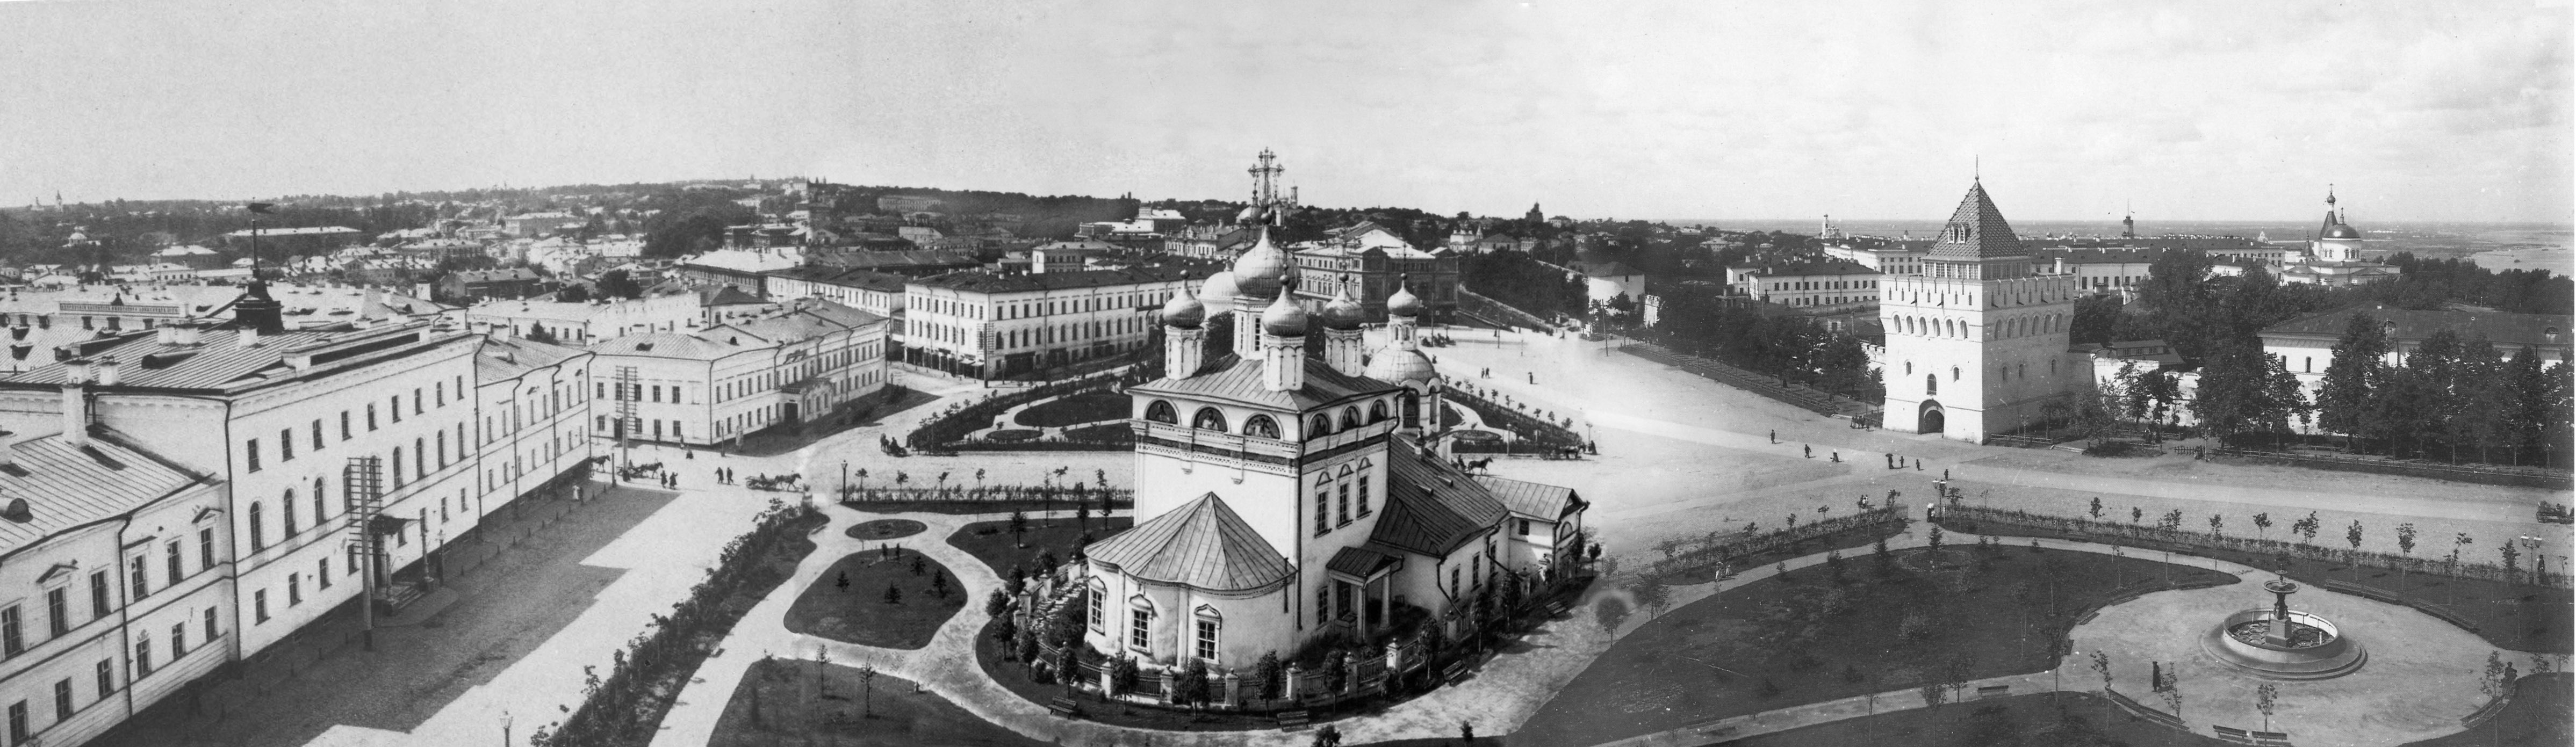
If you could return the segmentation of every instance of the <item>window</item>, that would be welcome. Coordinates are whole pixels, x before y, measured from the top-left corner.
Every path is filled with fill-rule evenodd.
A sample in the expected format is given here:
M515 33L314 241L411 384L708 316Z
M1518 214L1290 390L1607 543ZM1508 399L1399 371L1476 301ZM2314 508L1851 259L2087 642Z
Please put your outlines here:
M201 569L212 569L215 565L216 551L214 539L214 530L210 528L204 528L199 531L199 550L201 565Z
M1211 407L1203 407L1195 413L1193 421L1193 428L1224 432L1228 431L1227 422L1221 411Z
M1105 585L1098 578L1092 578L1088 585L1088 625L1094 632L1104 631L1104 608L1106 604Z
M130 559L130 573L132 580L133 597L139 599L149 594L147 571L148 567L145 558L138 556Z
M281 429L279 436L280 453L279 458L281 462L290 461L294 458L293 439L292 429Z
M165 544L165 562L168 582L174 586L186 575L183 568L183 553L181 542L173 541Z
M250 541L255 552L265 548L265 538L262 517L264 512L262 504L254 502L250 507L247 515Z
M1331 430L1330 417L1321 414L1313 416L1308 426L1309 430L1305 437L1314 438L1329 434Z
M1139 598L1131 612L1130 647L1150 652L1150 630L1153 613L1148 603Z
M173 623L170 629L170 642L172 653L172 657L174 661L184 656L187 650L185 643L185 623Z
M254 438L245 440L244 450L246 470L252 472L258 472L261 468L260 450L258 440Z
M1347 526L1351 520L1350 504L1351 492L1351 487L1349 483L1344 483L1339 486L1336 515L1337 519L1337 526Z
M9 735L11 744L25 744L31 740L32 734L28 705L24 699L11 704L8 709Z
M1361 424L1358 419L1358 410L1354 407L1346 407L1342 412L1339 423L1341 429L1348 430L1356 427Z
M281 515L282 537L292 537L297 533L298 529L296 517L296 502L294 492L290 489L285 492L281 500Z
M378 421L376 408L373 404L369 404L366 408L366 420L367 430L371 432L378 429Z
M1370 477L1366 474L1362 474L1357 479L1357 493L1356 512L1358 516L1363 517L1370 515Z
M1321 627L1329 624L1332 616L1331 601L1331 592L1329 586L1318 586L1316 595L1315 614L1317 627Z
M328 557L317 559L316 577L319 588L327 591L331 586Z
M104 700L111 696L115 691L115 685L112 660L100 660L95 667L95 684L99 699Z
M1532 526L1529 520L1523 519L1518 521L1517 534L1524 536L1530 535Z
M1265 415L1255 415L1247 420L1244 430L1244 435L1265 438L1276 439L1280 437L1279 428L1275 420Z
M1320 537L1330 531L1329 518L1329 505L1331 493L1329 484L1319 484L1316 491L1315 512L1315 534Z
M1196 621L1196 654L1199 658L1212 661L1216 658L1217 654L1221 621L1213 609L1202 607Z
M289 605L293 606L300 605L301 599L300 573L290 573L287 584Z
M72 717L75 711L73 699L71 681L68 677L54 684L53 691L57 721L66 720Z
M147 637L135 641L134 662L137 679L151 674L153 670L152 657L152 641Z
M401 399L399 394L389 397L388 410L388 415L392 423L401 423Z
M211 641L218 637L218 610L212 606L204 610L202 622L203 626L204 637L207 641Z
M9 656L15 656L24 653L24 643L20 608L14 604L0 610L0 651Z
M1937 375L1933 374L1926 374L1926 396L1936 396L1938 392Z
M266 590L254 590L254 615L255 623L265 623L269 618Z
M113 606L108 571L102 570L91 574L91 586L93 605L93 617L106 617L112 612Z
M1457 597L1461 592L1461 569L1454 567L1450 567L1451 597Z
M342 440L347 440L353 437L351 425L350 411L343 410L339 415L340 436Z
M321 478L315 478L313 485L312 508L314 521L318 529L323 525L327 514L327 505L325 501L325 493L326 481Z
M54 588L45 592L46 601L49 618L49 637L60 637L68 633L71 626L69 617L66 589Z
M1386 420L1389 417L1385 402L1382 399L1371 403L1369 414L1369 422L1378 422Z

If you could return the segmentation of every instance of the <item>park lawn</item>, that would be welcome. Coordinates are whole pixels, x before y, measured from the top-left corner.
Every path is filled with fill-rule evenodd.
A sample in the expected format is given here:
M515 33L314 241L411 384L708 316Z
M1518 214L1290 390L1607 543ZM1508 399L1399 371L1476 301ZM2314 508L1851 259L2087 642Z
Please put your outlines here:
M2408 747L2488 747L2492 745L2541 745L2560 747L2576 742L2576 725L2571 725L2571 716L2576 716L2576 708L2571 708L2571 697L2576 697L2576 677L2566 672L2526 676L2518 680L2514 699L2487 723L2465 732L2412 743Z
M2287 561L2285 576L2317 587L2322 579L2357 584L2440 607L2469 621L2479 636L2500 648L2547 653L2576 653L2576 637L2570 637L2571 621L2576 619L2576 591L2532 585L2414 573L2291 556ZM1945 520L1941 523L1952 529L1982 531L2000 536L2061 538L2163 550L2164 543L2143 542L2130 538L2011 526L1992 522L1980 523ZM2223 549L2172 545L2176 554L2186 553L2266 569L2280 567L2280 556ZM2428 546L2418 546L2431 557L2429 543L2439 540L2428 537Z
M799 595L786 614L786 626L790 631L855 644L898 649L919 649L930 643L940 626L962 609L968 595L943 565L917 551L897 548L888 553L870 549L840 558ZM934 593L933 575L946 575L947 593ZM889 603L884 596L889 587L901 590L900 602ZM922 572L917 574L911 569L916 558L922 562ZM849 580L845 589L839 582L842 578Z
M854 524L845 530L845 534L853 539L874 540L892 540L917 534L926 530L926 525L921 522L907 519L879 519Z
M1775 708L1919 686L1953 667L1966 679L2049 670L2055 663L2048 650L2080 616L2122 596L2166 588L2211 586L2237 583L2236 576L2202 569L2084 552L2007 547L1986 550L1948 546L1940 550L1914 549L1891 552L1884 574L1877 558L1867 551L1845 561L1846 585L1835 585L1825 564L1798 569L1671 610L1621 639L1531 718L1515 741L1536 744L1594 744Z
M1007 578L1011 568L1016 565L1024 571L1034 572L1041 554L1052 550L1060 564L1071 560L1073 549L1086 530L1096 543L1132 526L1134 519L1127 517L1104 518L1095 516L1085 524L1071 518L1041 520L1033 517L1027 520L1027 529L1015 544L1006 520L977 522L966 525L947 539L949 543L985 562L996 574Z
M1055 399L1032 406L1015 414L1012 421L1019 425L1035 427L1062 427L1108 420L1126 420L1130 415L1131 400L1127 395L1103 391L1092 391Z
M2053 707L2050 694L2035 694L1951 704L1934 709L1912 709L1832 722L1720 743L1729 747L1833 747L1872 743L1932 747L2217 747L2225 742L2132 717L2104 698L2091 693L2068 692L2056 694L2063 711Z
M905 679L882 673L863 685L857 669L837 663L819 665L822 679L828 683L828 696L817 690L818 664L811 660L773 659L753 663L727 703L709 745L713 747L773 747L777 745L835 744L850 747L913 747L919 745L1038 747L1047 744L978 718L952 702Z

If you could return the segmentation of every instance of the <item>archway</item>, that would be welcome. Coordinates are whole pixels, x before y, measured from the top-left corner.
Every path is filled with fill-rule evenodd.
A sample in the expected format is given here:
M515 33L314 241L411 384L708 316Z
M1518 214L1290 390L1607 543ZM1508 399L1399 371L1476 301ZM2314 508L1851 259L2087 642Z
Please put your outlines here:
M1946 418L1944 410L1936 401L1928 400L1922 403L1918 418L1918 433L1935 434L1943 434L1946 430Z

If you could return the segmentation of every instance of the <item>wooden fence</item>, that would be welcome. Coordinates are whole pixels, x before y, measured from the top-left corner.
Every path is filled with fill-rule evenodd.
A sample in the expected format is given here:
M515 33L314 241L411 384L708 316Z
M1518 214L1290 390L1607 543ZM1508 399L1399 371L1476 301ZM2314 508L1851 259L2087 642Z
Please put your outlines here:
M2511 583L2537 583L2556 588L2571 588L2569 573L2554 574L2535 581L2527 567L2508 570L2494 563L2468 562L2450 563L2440 559L2348 550L2291 541L2213 535L2206 532L1985 507L1960 505L1943 508L1944 518L1965 521L1988 522L2077 534L2098 535L2119 538L2126 544L2185 552L2210 549L2269 555L2285 554L2311 560L2338 561L2407 572Z

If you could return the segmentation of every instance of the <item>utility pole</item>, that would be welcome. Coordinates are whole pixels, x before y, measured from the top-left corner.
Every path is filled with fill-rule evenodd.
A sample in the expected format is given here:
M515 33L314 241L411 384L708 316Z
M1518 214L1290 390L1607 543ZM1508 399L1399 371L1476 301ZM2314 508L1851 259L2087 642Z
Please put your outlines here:
M351 457L344 468L344 497L350 503L346 521L353 535L345 544L360 557L359 566L361 581L360 608L363 646L366 651L374 651L374 607L376 575L381 542L372 525L382 509L382 494L378 456L358 456Z
M631 366L619 366L616 373L618 392L616 409L618 417L618 440L621 467L631 467L632 441L641 421L636 417L636 399L641 398L636 367Z

